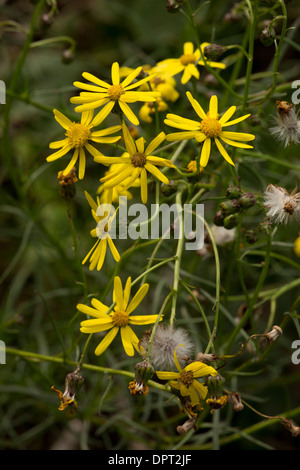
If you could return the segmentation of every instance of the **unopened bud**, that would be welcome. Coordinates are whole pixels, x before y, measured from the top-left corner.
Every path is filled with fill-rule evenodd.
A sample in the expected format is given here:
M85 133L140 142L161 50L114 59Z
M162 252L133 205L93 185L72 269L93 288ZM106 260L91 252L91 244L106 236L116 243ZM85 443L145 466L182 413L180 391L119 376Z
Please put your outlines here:
M233 185L229 185L226 191L226 197L229 199L236 199L240 197L242 193L242 192L239 186Z
M68 64L72 62L74 60L75 56L74 51L70 49L65 49L67 50L64 50L61 57L62 61L64 64Z
M257 232L254 230L249 229L249 230L246 231L245 234L246 241L250 244L254 244L257 240Z
M229 230L233 228L237 227L238 223L238 214L230 214L224 218L223 224L224 228L228 229Z
M205 57L209 60L216 60L228 50L228 47L223 45L215 44L211 44L205 47L204 48L204 53Z
M248 192L242 194L238 201L241 207L241 208L246 209L251 207L255 205L256 203L256 198L252 193Z
M224 222L224 215L220 209L215 215L213 221L213 223L217 226L223 226Z
M263 45L267 47L271 46L273 44L276 37L276 33L273 27L269 25L267 25L263 30L260 35L260 40Z
M236 199L229 199L231 200L227 200L220 203L220 208L223 214L226 215L232 214L238 212L240 208L240 205L238 200Z

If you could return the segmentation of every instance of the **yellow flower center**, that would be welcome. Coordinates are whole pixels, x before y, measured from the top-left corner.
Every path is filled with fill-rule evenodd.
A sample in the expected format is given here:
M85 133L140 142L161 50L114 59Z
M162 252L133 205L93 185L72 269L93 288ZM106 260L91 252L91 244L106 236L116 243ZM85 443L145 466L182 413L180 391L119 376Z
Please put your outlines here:
M196 60L196 56L193 54L183 54L180 58L181 64L186 66L187 65L193 63L191 64L195 64Z
M91 132L89 128L86 126L79 123L72 123L72 124L68 129L65 135L66 135L69 141L73 148L79 148L84 146L90 137Z
M129 318L129 314L123 311L120 311L118 310L114 312L112 316L112 320L116 326L121 327L127 326Z
M179 379L181 383L187 387L188 387L191 385L192 385L194 379L193 372L191 371L184 371L180 374L180 378Z
M120 85L112 85L107 91L108 94L111 99L115 101L119 100L120 96L125 93L125 92L124 88Z
M201 131L208 137L213 138L217 137L221 134L222 130L222 126L218 120L219 119L213 118L208 117L204 119L203 119L201 123Z
M142 153L137 153L132 156L131 157L131 162L134 167L139 167L143 168L145 166L146 162L146 156Z

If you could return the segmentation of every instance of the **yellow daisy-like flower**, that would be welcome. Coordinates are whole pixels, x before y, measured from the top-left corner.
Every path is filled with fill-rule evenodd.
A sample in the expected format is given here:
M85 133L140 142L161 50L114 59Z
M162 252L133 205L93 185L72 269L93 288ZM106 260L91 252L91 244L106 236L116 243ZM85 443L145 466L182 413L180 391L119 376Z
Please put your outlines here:
M176 348L174 352L174 359L178 372L158 371L156 373L159 379L164 380L170 380L170 386L178 390L183 397L189 396L191 401L191 406L193 407L200 403L200 401L205 399L208 391L207 387L200 383L195 379L209 375L215 376L219 374L214 368L198 361L193 362L189 364L183 369L181 368L176 355Z
M131 200L133 197L132 193L125 189L126 185L126 179L124 182L112 188L105 188L103 184L100 185L96 193L100 195L100 204L106 204L119 203L120 196L126 196L128 200ZM123 169L123 164L113 164L105 174L106 175L110 175L114 173ZM131 185L135 187L140 187L140 182L139 178Z
M155 103L144 103L142 107L140 108L139 115L140 119L144 121L145 122L150 123L154 120L152 117L155 113L157 109L157 112L162 112L167 110L168 106L166 102L160 99L156 99L156 105L155 107Z
M182 72L181 83L185 84L193 77L199 80L200 74L198 69L198 65L205 66L205 61L210 67L214 67L222 69L226 68L225 64L208 60L204 61L203 56L205 59L204 52L204 48L210 44L208 43L203 43L200 45L200 49L194 49L194 45L190 42L186 42L183 47L183 54L178 58L165 59L165 60L158 62L155 68L158 72L168 74L172 76L176 75Z
M153 101L160 96L159 92L132 90L138 88L144 83L150 80L152 76L148 76L140 80L135 80L143 68L139 67L132 71L120 84L120 73L119 64L116 62L112 64L111 73L112 85L108 84L90 73L85 72L81 75L93 84L89 84L75 81L74 86L88 91L81 92L79 96L71 98L71 102L80 105L75 108L76 113L101 107L102 108L95 118L95 123L101 122L112 110L117 102L121 110L132 124L138 125L139 121L127 103L141 102L149 102Z
M129 303L131 288L131 280L130 276L127 280L124 291L123 290L121 279L117 275L114 279L113 301L116 303L114 309L108 314L109 308L95 298L91 299L92 308L83 304L78 304L76 309L94 318L81 322L81 332L90 334L110 330L97 347L95 351L96 356L102 354L111 343L120 330L124 350L128 356L134 356L134 350L138 350L139 339L129 325L140 325L151 324L155 322L158 315L136 315L132 316L131 314L138 306L142 301L147 293L149 288L148 284L142 285Z
M100 205L99 199L97 196L97 201L96 203L86 191L85 195L91 208L92 215L97 224L96 228L90 231L91 237L97 237L98 239L92 248L81 263L85 264L90 257L90 261L89 270L91 271L97 268L98 272L102 268L107 250L107 243L109 247L114 258L116 262L120 262L120 256L109 233L110 229L111 231L112 224L116 215L116 210L112 215L108 214L101 216L97 215L97 210ZM104 218L106 223L104 227L104 223L101 224Z
M254 148L244 143L255 139L254 135L247 133L234 132L222 130L224 128L236 124L248 118L250 114L245 115L231 121L230 120L236 109L236 106L231 106L221 117L218 113L218 99L216 95L211 96L209 107L209 112L205 113L198 101L193 98L189 91L186 94L194 110L200 118L200 122L185 118L172 114L167 114L166 118L164 122L168 125L182 130L182 132L178 132L167 135L166 138L169 141L185 140L195 138L197 142L203 143L200 160L200 166L205 167L209 161L212 139L214 141L221 154L227 162L234 166L234 163L223 146L219 139L228 144L240 148ZM237 143L236 139L242 141Z
M60 149L55 152L46 159L49 162L57 160L72 150L74 150L73 156L70 161L70 162L63 172L64 176L68 174L75 165L79 157L79 171L78 175L79 179L83 179L85 174L86 160L85 150L87 150L93 157L102 155L96 148L89 143L89 141L100 143L108 144L117 142L122 136L108 137L113 133L118 132L121 128L120 124L97 131L92 131L92 128L96 126L93 117L95 112L91 111L86 111L82 113L80 123L73 122L58 110L53 109L55 120L65 129L65 139L49 143L50 149ZM97 123L100 124L101 120Z
M142 137L135 141L131 135L125 123L122 126L125 145L127 150L121 157L97 157L97 162L104 164L123 163L123 171L116 171L109 175L104 176L100 181L104 183L104 188L112 188L126 181L124 188L127 189L133 185L137 178L140 178L141 192L141 197L144 204L147 202L148 194L147 175L147 171L165 184L169 184L169 180L156 166L175 168L174 164L169 160L152 155L153 151L162 143L165 138L164 132L161 132L157 137L153 139L145 149L145 139Z

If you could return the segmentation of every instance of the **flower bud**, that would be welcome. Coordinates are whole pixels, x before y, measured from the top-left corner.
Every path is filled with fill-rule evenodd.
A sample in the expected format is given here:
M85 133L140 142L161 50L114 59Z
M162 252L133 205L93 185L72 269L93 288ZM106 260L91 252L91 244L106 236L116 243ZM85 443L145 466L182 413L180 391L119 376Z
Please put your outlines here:
M213 223L217 226L223 226L224 222L224 215L220 209L215 215L213 221Z
M209 60L216 60L228 50L228 47L223 45L215 44L209 44L208 46L204 47L204 53L205 57Z
M271 46L273 43L276 37L276 33L272 26L271 25L267 25L262 31L260 35L260 40L263 45L267 47Z
M229 199L238 199L241 195L242 193L240 187L235 185L229 185L226 191L226 197Z
M255 196L251 193L249 192L247 192L242 194L238 201L241 207L241 208L246 209L251 207L255 205L256 204L256 200Z
M238 223L238 214L230 214L224 218L223 224L224 228L228 229L229 230L235 227L237 227Z
M223 214L226 215L232 214L238 212L240 208L239 201L236 199L229 199L231 200L224 201L221 203L220 204L220 208Z
M246 231L245 234L246 241L250 244L254 244L257 240L257 232L258 231L249 229L249 230Z
M70 49L65 49L62 54L61 59L64 64L68 64L72 62L74 60L75 56L75 55L72 49L68 48Z

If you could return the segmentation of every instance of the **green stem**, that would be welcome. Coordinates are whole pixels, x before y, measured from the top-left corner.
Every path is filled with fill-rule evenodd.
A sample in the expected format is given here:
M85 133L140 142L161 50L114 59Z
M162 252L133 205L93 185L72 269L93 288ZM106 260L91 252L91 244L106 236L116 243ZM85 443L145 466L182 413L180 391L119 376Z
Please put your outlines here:
M250 14L250 31L249 38L248 53L248 57L246 73L246 77L244 89L244 94L242 108L242 112L244 112L247 106L249 90L252 70L253 67L254 49L255 34L257 14L257 0L254 0L253 9L250 1L246 3L248 3Z
M6 347L6 353L20 357L37 362L50 362L63 365L65 364L76 367L79 365L75 361L67 360L59 357L55 357L27 351L15 349L16 348ZM81 368L98 372L106 373L107 374L120 375L134 379L136 373L123 370L114 369L85 363L86 364L81 364ZM166 386L158 383L154 381L150 380L148 383L148 385L160 390L164 391L168 391L170 389Z
M182 191L179 190L176 196L176 201L177 207L179 206L182 212L178 215L179 231L180 231L179 236L177 247L175 265L174 270L173 291L173 295L171 311L170 320L170 325L173 325L175 320L177 299L178 295L178 289L180 274L180 267L183 249L184 241L184 224L183 220L182 199Z

